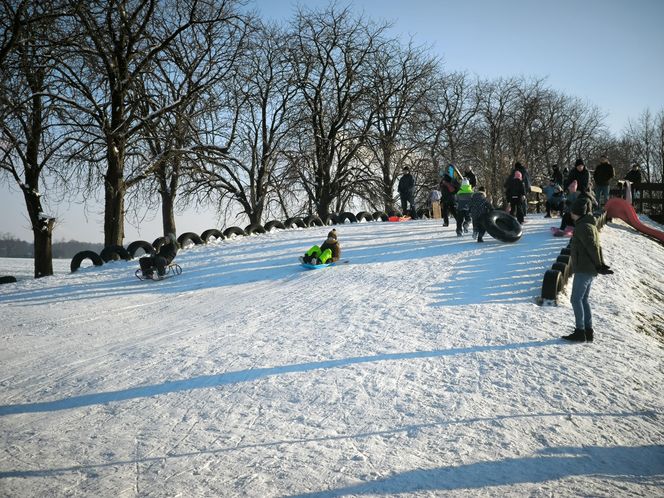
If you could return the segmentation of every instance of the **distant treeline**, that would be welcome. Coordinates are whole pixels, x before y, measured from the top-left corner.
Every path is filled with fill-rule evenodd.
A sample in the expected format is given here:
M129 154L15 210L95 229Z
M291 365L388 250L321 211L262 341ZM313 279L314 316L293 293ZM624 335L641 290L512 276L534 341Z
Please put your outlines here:
M19 258L30 258L34 257L34 248L32 243L21 240L6 235L0 237L0 257ZM52 257L66 259L71 258L77 253L84 250L91 250L99 253L103 248L103 244L98 244L69 240L71 241L53 242L52 247Z

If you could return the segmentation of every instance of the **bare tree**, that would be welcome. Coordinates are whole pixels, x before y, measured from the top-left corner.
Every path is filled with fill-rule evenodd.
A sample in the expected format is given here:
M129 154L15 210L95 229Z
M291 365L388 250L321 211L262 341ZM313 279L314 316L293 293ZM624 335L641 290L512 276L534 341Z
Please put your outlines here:
M23 195L34 238L34 278L52 275L52 234L56 219L45 212L42 188L44 172L49 169L53 170L53 157L65 143L59 117L59 103L50 95L58 93L53 77L53 61L58 59L56 53L58 46L50 40L49 35L57 39L57 16L63 14L53 2L21 2L12 21L21 27L13 31L9 39L5 33L2 48L2 63L0 67L0 172L5 173L8 181L16 183ZM3 1L3 9L8 6Z
M71 90L70 104L80 115L71 117L72 125L79 135L77 147L72 155L72 160L78 160L104 179L104 241L106 245L122 244L124 236L125 196L129 188L144 180L155 162L144 163L139 157L133 157L138 132L148 124L181 104L179 100L169 102L147 115L143 114L145 107L140 100L143 75L154 69L155 63L176 40L195 26L218 22L216 18L210 18L207 13L223 11L223 5L239 3L233 0L143 0L136 2L93 0L82 2L71 0L71 5L77 21L73 26L76 36L68 58L61 63L62 75Z
M210 5L210 9L220 9L206 11L205 16L211 22L198 24L178 35L154 62L154 70L142 77L142 115L155 117L139 130L139 134L147 149L142 161L146 166L145 171L151 173L161 200L162 222L164 233L176 233L175 218L175 208L182 179L190 183L192 176L190 172L203 169L205 164L227 156L230 136L222 137L223 133L214 133L211 126L212 118L226 102L222 97L226 87L224 83L236 69L240 60L248 27L248 20L238 12L235 5L230 2L219 5ZM161 20L158 24L158 30L167 33L171 28ZM169 110L159 114L159 110L170 106ZM184 193L191 193L191 187L187 186ZM151 196L152 189L143 189Z
M301 171L301 181L322 219L327 217L334 202L339 208L342 192L356 181L357 169L351 166L359 149L364 145L375 112L368 103L369 91L372 83L371 64L376 54L380 52L385 42L381 38L386 26L373 24L360 17L354 17L348 9L338 10L333 6L324 11L299 10L291 28L290 57L298 87L303 127L300 132L308 137L308 141L301 144L308 148L299 152L312 155L314 162L302 161L301 164L311 165L313 170Z
M422 148L420 129L424 120L424 103L433 86L433 77L437 68L437 61L411 43L404 48L398 40L392 40L381 49L373 59L374 70L371 94L371 105L374 110L374 117L365 149L360 149L357 160L364 166L354 189L361 197L369 200L378 199L381 208L390 211L394 209L394 187L398 173L404 165L419 164L417 160ZM369 154L362 153L367 150Z

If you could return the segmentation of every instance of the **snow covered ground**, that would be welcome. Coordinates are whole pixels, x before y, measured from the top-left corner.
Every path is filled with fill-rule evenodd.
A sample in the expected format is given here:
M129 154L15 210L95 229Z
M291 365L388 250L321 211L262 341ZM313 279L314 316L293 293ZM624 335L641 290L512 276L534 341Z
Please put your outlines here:
M138 262L121 262L0 286L0 496L247 496L251 497L424 496L658 496L664 495L664 414L663 389L664 248L618 221L601 230L605 256L616 275L597 277L591 295L597 336L593 344L566 344L558 338L573 329L572 311L566 294L557 307L537 307L542 277L568 239L552 238L547 227L559 221L530 216L522 240L510 246L489 238L481 245L434 221L349 224L337 227L347 265L315 271L302 271L295 259L310 246L323 240L328 228L280 231L190 248L177 255L183 275L160 282L141 282L132 275ZM1 260L0 274L11 274L10 261Z

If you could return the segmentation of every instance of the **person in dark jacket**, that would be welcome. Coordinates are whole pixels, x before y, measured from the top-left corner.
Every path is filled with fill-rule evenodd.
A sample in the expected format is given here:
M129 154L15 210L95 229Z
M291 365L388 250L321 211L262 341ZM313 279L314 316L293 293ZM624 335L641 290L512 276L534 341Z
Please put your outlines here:
M443 221L443 226L445 227L449 226L449 217L450 215L456 218L455 201L455 195L460 187L459 183L448 174L444 174L440 182L441 202L441 206Z
M565 182L564 188L567 188L575 179L577 182L577 192L586 192L590 190L590 173L586 167L582 159L578 158L575 163L575 166L570 172Z
M158 251L155 255L145 256L139 259L139 262L143 277L147 279L151 279L155 278L154 271L157 270L157 278L165 275L167 266L173 261L177 254L178 248L177 239L173 233L169 233L161 240L161 244Z
M526 195L526 191L521 172L517 170L513 174L506 182L506 198L510 206L510 214L516 217L520 224L524 222L524 200Z
M589 294L593 280L599 274L610 274L614 273L604 262L600 243L599 234L592 211L592 205L588 198L580 197L573 203L571 210L572 217L575 222L575 228L571 243L571 265L574 275L570 300L575 315L575 328L574 333L561 337L566 340L575 342L594 341L594 335L592 314L589 302Z
M415 219L417 215L414 198L415 194L415 181L408 167L404 167L402 171L402 176L399 181L398 190L400 196L402 209L402 212L405 216L407 212L407 205L410 205L410 212L411 218Z
M341 247L338 241L336 229L332 229L328 234L326 239L320 247L315 245L310 248L301 259L304 263L317 265L318 264L328 264L339 261L341 254Z
M487 232L483 222L484 216L493 210L493 207L490 200L486 196L484 187L480 186L477 191L473 193L470 202L470 210L473 227L473 238L477 238L477 243L482 243L484 234Z
M595 186L595 198L600 207L608 200L610 189L610 182L616 174L613 167L606 156L602 156L600 159L600 163L595 169L593 175L593 179Z
M551 211L557 211L563 214L565 198L561 185L554 183L554 179L551 179L548 185L542 189L547 198L546 203L546 213L545 218L551 218Z
M638 189L642 181L642 176L641 171L638 164L634 163L631 170L627 174L624 179L631 183L632 193L634 195Z
M524 185L525 190L525 194L522 199L522 209L523 217L525 218L527 211L527 200L526 195L530 192L531 188L531 184L528 172L524 166L518 161L514 163L514 167L510 175L506 181L504 185L507 190L507 185L514 176L514 172L519 172Z
M561 186L563 185L564 177L557 164L553 164L552 169L551 180L556 184Z

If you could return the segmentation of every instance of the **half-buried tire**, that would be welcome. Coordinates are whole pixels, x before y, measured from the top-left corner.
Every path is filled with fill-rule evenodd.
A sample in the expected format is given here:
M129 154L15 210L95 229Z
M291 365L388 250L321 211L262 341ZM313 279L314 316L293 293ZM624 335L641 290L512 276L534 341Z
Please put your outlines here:
M277 220L271 220L266 223L264 227L267 232L269 232L273 230L274 229L279 229L284 230L285 228L284 224L281 221Z
M216 229L209 229L202 232L201 236L200 236L204 243L208 243L211 237L213 237L218 240L222 240L224 239L224 235L223 234L220 230Z
M516 218L505 212L500 210L495 210L484 215L484 220L483 220L486 231L494 238L503 242L510 243L518 241L522 235L522 227Z
M145 254L155 254L155 250L153 246L148 242L143 240L138 240L133 242L128 245L127 250L132 259L136 257L136 253L139 249L143 249Z
M266 232L265 228L261 225L257 223L253 223L249 225L248 225L244 230L247 235L256 234L262 234L266 233Z
M557 270L547 270L544 275L542 286L541 298L544 300L548 300L555 301L558 293L562 288L561 280L562 276L561 272Z
M13 283L17 282L17 279L13 276L1 276L0 279L0 284L4 284Z
M192 232L187 232L178 236L177 240L179 247L184 247L186 242L189 241L196 245L201 245L205 243L200 236L196 233Z
M128 260L132 259L128 251L124 247L117 245L112 246L107 246L103 248L99 255L104 262L108 263L109 261L121 259L124 260Z
M244 236L246 235L245 231L241 228L236 226L233 226L226 228L223 233L223 234L225 238L229 238L232 236Z
M95 266L102 266L104 262L100 256L93 251L87 250L78 253L73 257L70 265L70 269L72 273L78 270L82 262L87 259L90 259Z

